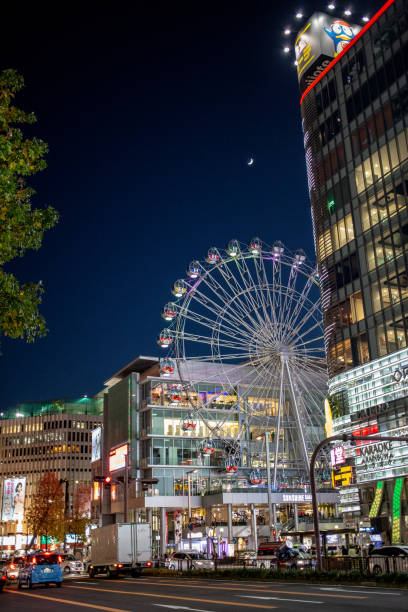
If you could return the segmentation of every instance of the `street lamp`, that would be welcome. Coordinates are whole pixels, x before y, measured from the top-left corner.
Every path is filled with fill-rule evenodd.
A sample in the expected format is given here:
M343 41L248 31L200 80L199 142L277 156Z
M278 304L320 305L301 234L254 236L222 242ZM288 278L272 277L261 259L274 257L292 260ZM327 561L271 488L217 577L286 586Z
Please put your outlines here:
M318 454L323 447L329 443L337 441L344 441L366 440L373 442L377 440L382 441L399 441L408 442L408 436L384 436L376 435L366 436L347 434L342 434L329 437L321 441L315 449L310 460L310 480L312 500L315 540L316 542L316 567L317 571L322 571L322 565L319 520L316 488L315 473L314 474L315 462Z
M198 469L193 469L195 470L191 470L186 473L187 474L188 494L188 521L190 524L191 514L191 488L190 475L193 474L197 473Z
M266 454L266 462L267 484L268 503L269 519L269 529L270 533L269 536L269 540L272 541L273 537L273 533L276 526L275 524L276 522L275 512L272 511L271 485L270 457L269 448L269 431L266 430L263 436L257 436L256 440L260 440L264 437L265 442Z

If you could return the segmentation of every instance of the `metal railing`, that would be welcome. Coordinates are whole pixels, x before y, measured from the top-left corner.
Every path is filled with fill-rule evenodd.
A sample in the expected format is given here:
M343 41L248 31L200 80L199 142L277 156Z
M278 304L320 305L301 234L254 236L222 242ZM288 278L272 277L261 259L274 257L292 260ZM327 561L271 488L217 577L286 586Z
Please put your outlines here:
M231 557L213 559L214 567L201 568L196 566L194 560L188 559L171 559L170 568L180 571L187 571L197 569L211 569L218 571L233 569L246 569L253 570L260 569L285 572L289 570L310 571L316 571L316 557L305 559L300 563L295 559L287 560L252 558L244 559ZM322 556L322 570L342 572L357 571L366 574L377 575L395 573L404 573L408 575L408 557L402 557L396 556L390 557L371 555L373 556Z

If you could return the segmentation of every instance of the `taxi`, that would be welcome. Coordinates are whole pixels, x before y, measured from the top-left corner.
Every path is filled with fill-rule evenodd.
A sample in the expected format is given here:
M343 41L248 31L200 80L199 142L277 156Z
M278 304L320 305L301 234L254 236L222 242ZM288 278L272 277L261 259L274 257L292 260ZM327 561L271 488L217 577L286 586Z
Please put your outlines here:
M28 556L25 566L20 569L18 579L18 588L20 589L24 586L30 589L35 585L40 584L48 585L53 583L58 587L62 586L63 573L61 565L62 561L62 557L56 553L45 552Z

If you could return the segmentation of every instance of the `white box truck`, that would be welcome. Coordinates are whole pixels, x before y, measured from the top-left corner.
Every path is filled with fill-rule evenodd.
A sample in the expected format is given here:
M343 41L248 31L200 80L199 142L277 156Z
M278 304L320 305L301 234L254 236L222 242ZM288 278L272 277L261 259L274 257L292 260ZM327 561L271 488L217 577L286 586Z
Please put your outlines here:
M151 555L151 523L124 523L102 526L91 531L91 562L88 567L88 572L91 578L100 573L105 573L110 579L124 573L129 573L135 577L139 576L144 568L152 566Z

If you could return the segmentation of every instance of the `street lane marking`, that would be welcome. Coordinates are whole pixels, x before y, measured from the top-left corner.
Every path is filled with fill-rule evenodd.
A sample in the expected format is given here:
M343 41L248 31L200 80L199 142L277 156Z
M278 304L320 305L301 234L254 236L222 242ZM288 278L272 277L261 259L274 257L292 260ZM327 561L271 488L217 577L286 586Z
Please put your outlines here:
M305 603L318 604L322 604L325 603L321 601L309 600L305 600L288 598L274 597L251 596L240 595L240 597L255 599L270 600L289 601L294 602Z
M207 603L227 605L237 606L237 601L233 602L195 598L161 594L131 591L117 590L104 588L100 589L94 587L78 586L70 586L66 588L85 590L92 590L100 592L107 592L121 594L137 595L146 597L159 598L163 598L175 600L192 601ZM259 604L239 603L240 607L247 607L269 609L275 609L277 606L268 606Z
M83 584L83 581L72 581L73 584ZM98 585L97 584L99 583L97 582L86 582L86 584Z
M185 606L176 606L168 604L152 604L156 606L168 608L175 610L188 610L194 612L212 612L210 611L203 610L199 609L196 609Z
M401 596L401 593L387 592L375 591L367 590L363 591L351 589L348 590L336 587L319 587L319 590L326 591L344 592L355 593L362 593L368 595L384 595ZM372 588L373 587L368 587L368 589Z
M107 612L131 612L133 611L121 609L108 607L101 605L91 604L83 602L80 602L47 596L31 593L19 590L17 591L9 589L5 589L5 592L8 592L16 594L55 602L66 604L72 607L75 605L83 607L91 608L99 610L103 610Z
M349 599L366 599L370 593L367 593L365 597L360 595L350 595L321 593L296 591L278 590L274 589L272 584L267 586L272 590L269 592L273 593L295 595L313 596L314 595L327 597ZM213 586L206 584L189 584L186 582L181 584L183 587L194 588L202 588L215 590L242 591L248 592L248 588L240 588L235 587L232 589L225 586ZM261 592L266 593L265 588L252 588L250 592ZM161 582L156 585L159 586L174 586L174 583L167 583ZM120 580L110 580L110 583L115 582L124 583Z

